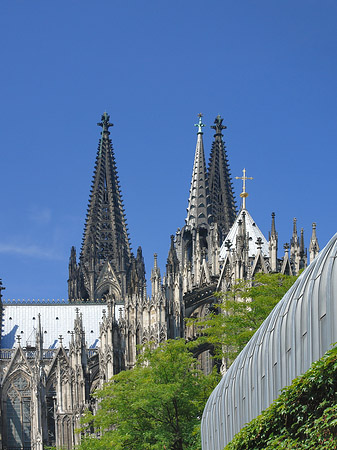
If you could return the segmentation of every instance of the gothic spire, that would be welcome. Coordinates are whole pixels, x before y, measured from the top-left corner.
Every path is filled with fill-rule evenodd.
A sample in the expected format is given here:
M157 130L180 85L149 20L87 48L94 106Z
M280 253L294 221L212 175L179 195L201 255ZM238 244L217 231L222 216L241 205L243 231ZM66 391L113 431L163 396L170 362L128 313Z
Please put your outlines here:
M275 212L272 212L272 219L271 232L271 236L275 237L277 236L275 222Z
M222 124L223 120L219 114L215 119L214 124L211 128L215 130L214 139L212 146L208 170L209 191L210 197L211 210L213 221L217 223L223 239L233 224L237 215L229 165L225 145L223 139L222 130L228 128Z
M192 176L187 212L186 224L193 227L197 227L204 224L208 224L208 213L207 209L208 203L208 189L206 168L205 161L203 141L202 134L203 136L202 128L204 125L202 122L202 114L199 114L199 122L194 126L198 126L197 141Z
M319 246L316 233L316 223L313 223L312 226L312 234L310 242L309 250L310 258L310 263L314 260L317 255L319 251Z
M293 220L293 232L290 245L290 255L292 262L294 262L299 253L299 240L297 230L297 220L295 217Z
M277 252L278 250L278 235L276 231L275 220L275 214L273 211L272 216L272 218L271 231L269 235L269 247L270 263L272 272L277 272L278 266Z
M110 121L109 115L105 111L98 125L102 128L101 137L99 141L86 220L80 257L80 261L77 272L75 248L71 252L68 287L70 299L81 298L93 301L97 300L96 283L103 265L109 262L117 274L126 274L131 261L131 252L122 200L114 154L109 130L113 125Z
M131 252L129 242L125 217L114 154L112 145L109 135L109 129L113 124L109 123L110 116L105 112L102 116L101 122L97 124L102 127L101 138L99 143L95 166L87 216L80 259L83 263L94 257L98 263L107 261L111 262L117 271L125 269L124 264L129 262Z

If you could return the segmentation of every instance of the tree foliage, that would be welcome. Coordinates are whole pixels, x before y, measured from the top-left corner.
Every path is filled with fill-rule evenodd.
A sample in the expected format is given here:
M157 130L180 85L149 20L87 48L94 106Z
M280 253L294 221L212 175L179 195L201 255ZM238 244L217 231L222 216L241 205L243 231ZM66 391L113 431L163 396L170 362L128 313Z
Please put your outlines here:
M227 367L231 364L275 306L293 284L297 277L278 274L257 274L252 282L244 281L240 281L233 285L231 289L226 292L218 293L219 303L214 307L212 312L204 318L190 319L187 324L193 325L198 332L200 336L196 341L196 345L201 345L207 343L211 344L214 349L214 357L220 360L225 359Z
M243 428L226 447L225 450L273 449L277 450L286 449L307 450L311 449L330 450L335 450L337 446L337 350L336 347L327 352L322 359L314 363L306 373L293 381L292 385L284 389L281 395L259 416Z
M126 450L198 450L200 446L199 430L201 417L204 406L212 390L219 380L216 374L205 376L197 367L197 363L183 340L171 340L164 343L155 349L147 348L138 359L136 366L133 370L122 372L116 375L100 390L94 395L100 400L100 408L95 416L88 412L84 418L82 432L86 434L80 446L82 450L105 449Z

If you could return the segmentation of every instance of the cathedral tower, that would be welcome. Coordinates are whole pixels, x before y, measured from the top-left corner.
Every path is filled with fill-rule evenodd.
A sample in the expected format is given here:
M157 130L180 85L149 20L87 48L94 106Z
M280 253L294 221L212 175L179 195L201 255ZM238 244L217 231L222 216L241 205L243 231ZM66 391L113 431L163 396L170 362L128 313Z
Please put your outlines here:
M109 122L110 116L105 112L99 124L102 129L98 147L89 202L79 263L76 262L76 251L74 246L71 250L69 266L68 294L70 300L82 299L86 301L97 301L109 297L119 300L125 296L127 289L127 278L132 258L117 171L109 129L113 124Z

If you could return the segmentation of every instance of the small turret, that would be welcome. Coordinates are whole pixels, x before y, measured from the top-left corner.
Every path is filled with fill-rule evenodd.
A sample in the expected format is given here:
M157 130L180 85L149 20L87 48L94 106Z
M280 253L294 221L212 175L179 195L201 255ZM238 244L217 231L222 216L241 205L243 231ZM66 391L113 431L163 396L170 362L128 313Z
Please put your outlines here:
M312 226L312 234L310 242L309 250L310 258L310 263L314 260L317 255L319 251L319 246L316 234L316 223L313 223Z
M272 215L272 219L271 230L269 238L269 248L270 264L272 272L277 272L278 267L277 266L277 262L278 262L277 258L278 244L278 235L276 231L275 220L275 214L273 211Z
M43 331L41 325L41 316L39 312L38 317L38 326L36 332L36 360L39 362L41 362L43 358Z
M297 232L297 220L295 217L293 220L293 232L290 244L290 258L293 264L296 264L296 261L299 256L299 240Z
M154 257L154 267L152 268L151 275L152 294L152 298L155 299L160 292L161 290L161 277L160 270L157 264L157 255L155 252Z
M304 269L307 265L307 251L304 245L304 230L305 229L301 228L300 241L299 264L299 270Z

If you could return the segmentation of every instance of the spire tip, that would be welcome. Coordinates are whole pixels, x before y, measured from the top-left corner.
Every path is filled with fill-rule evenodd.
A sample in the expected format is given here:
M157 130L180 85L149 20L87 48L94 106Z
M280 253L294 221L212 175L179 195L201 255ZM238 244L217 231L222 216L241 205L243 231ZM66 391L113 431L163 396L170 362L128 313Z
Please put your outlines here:
M199 119L198 123L193 126L199 127L198 128L198 134L202 134L202 129L205 125L202 122L202 120L203 114L201 113L198 114Z

